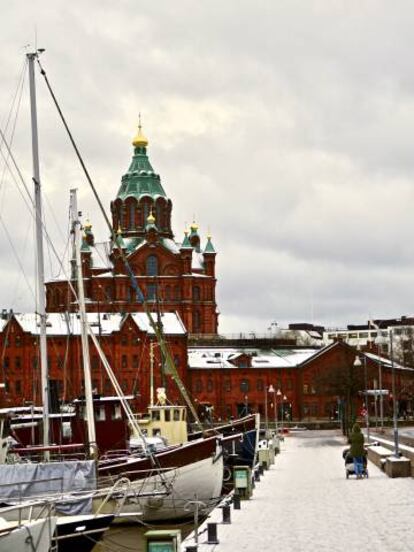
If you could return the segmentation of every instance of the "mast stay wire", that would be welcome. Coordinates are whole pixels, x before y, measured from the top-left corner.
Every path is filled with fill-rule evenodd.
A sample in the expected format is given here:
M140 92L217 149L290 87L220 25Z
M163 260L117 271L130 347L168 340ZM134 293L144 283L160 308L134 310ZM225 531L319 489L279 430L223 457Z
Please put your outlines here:
M149 309L146 301L124 252L119 246L119 253L123 262L132 285L137 297L143 306L144 311L155 334L161 350L165 356L167 363L168 372L172 375L174 380L189 408L197 425L202 429L202 425L194 406L179 376L169 350L167 348L160 329ZM111 238L114 244L118 243L117 236L105 210L74 139L55 95L50 84L47 75L37 55L36 60L39 66L41 75L43 76L47 87L63 124L88 182L110 232Z

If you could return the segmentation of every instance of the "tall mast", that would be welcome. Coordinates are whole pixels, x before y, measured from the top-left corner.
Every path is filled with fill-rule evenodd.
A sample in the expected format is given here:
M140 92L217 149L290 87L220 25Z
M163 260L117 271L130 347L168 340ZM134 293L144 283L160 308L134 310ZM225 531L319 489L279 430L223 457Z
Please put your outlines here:
M32 142L33 178L36 215L36 236L37 270L38 304L38 311L40 318L40 351L41 381L43 412L43 446L49 447L49 383L47 353L46 330L45 292L44 283L44 264L43 243L42 220L42 209L40 175L38 143L38 134L34 62L38 55L38 51L27 54L29 71L31 118ZM45 452L45 460L48 459L49 453Z
M77 200L76 189L71 189L70 194L71 217L74 236L74 243L76 267L77 291L81 324L81 328L82 350L85 388L86 413L88 433L89 454L93 459L97 454L97 450L95 426L91 374L88 333L85 304L83 279L81 259L80 246L81 235L80 230L80 222L78 216Z

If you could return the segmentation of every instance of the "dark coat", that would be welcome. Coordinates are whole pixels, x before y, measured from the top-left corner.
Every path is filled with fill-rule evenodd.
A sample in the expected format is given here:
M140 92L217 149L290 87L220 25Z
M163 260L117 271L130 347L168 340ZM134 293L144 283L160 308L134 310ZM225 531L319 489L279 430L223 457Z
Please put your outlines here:
M364 444L364 437L358 424L355 424L352 432L349 439L351 447L350 448L350 453L352 457L361 457L365 455Z

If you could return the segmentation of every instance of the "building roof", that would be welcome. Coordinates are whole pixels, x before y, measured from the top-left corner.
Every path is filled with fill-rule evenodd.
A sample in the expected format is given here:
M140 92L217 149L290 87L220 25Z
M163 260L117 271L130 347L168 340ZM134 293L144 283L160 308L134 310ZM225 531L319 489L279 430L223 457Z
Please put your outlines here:
M124 200L129 197L135 197L137 200L143 196L147 195L155 199L162 197L166 199L166 194L161 184L160 176L154 172L153 168L147 156L146 144L139 144L134 146L134 154L129 168L126 174L122 178L121 184L116 197Z
M252 360L252 368L294 368L315 354L315 349L283 349L279 350L273 349L265 351L257 348L204 348L190 347L188 350L188 363L190 368L195 369L207 369L222 368L237 369L234 361L243 354L248 354Z
M70 333L73 335L81 335L80 315L77 313L49 313L47 316L47 322L46 331L47 335L66 335ZM92 330L95 335L109 335L120 330L123 322L126 316L119 313L87 313L87 319ZM164 333L170 335L186 335L186 330L178 313L162 313L161 317ZM39 316L35 313L25 313L23 314L14 314L15 318L25 332L28 332L34 335L39 335L40 331L40 322ZM145 313L130 313L132 317L140 330L151 335L154 334ZM155 320L157 319L157 313L151 313ZM2 329L6 321L2 320Z

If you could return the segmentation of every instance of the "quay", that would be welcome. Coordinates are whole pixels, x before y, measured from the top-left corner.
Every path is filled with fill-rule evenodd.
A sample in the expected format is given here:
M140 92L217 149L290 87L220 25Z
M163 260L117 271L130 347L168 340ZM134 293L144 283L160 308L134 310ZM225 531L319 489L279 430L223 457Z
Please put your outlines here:
M287 436L281 446L281 453L276 456L275 462L256 484L252 498L241 502L241 510L236 510L231 506L231 524L223 524L222 509L216 508L199 530L199 542L197 552L253 552L257 550L276 549L284 552L321 551L353 552L363 549L387 552L409 551L414 549L414 526L412 522L414 514L414 482L412 478L390 478L370 461L368 465L369 478L358 480L353 477L346 479L342 452L346 446L345 440L339 431L305 431ZM217 523L217 544L207 544L207 523ZM181 551L194 551L194 533L183 541Z

